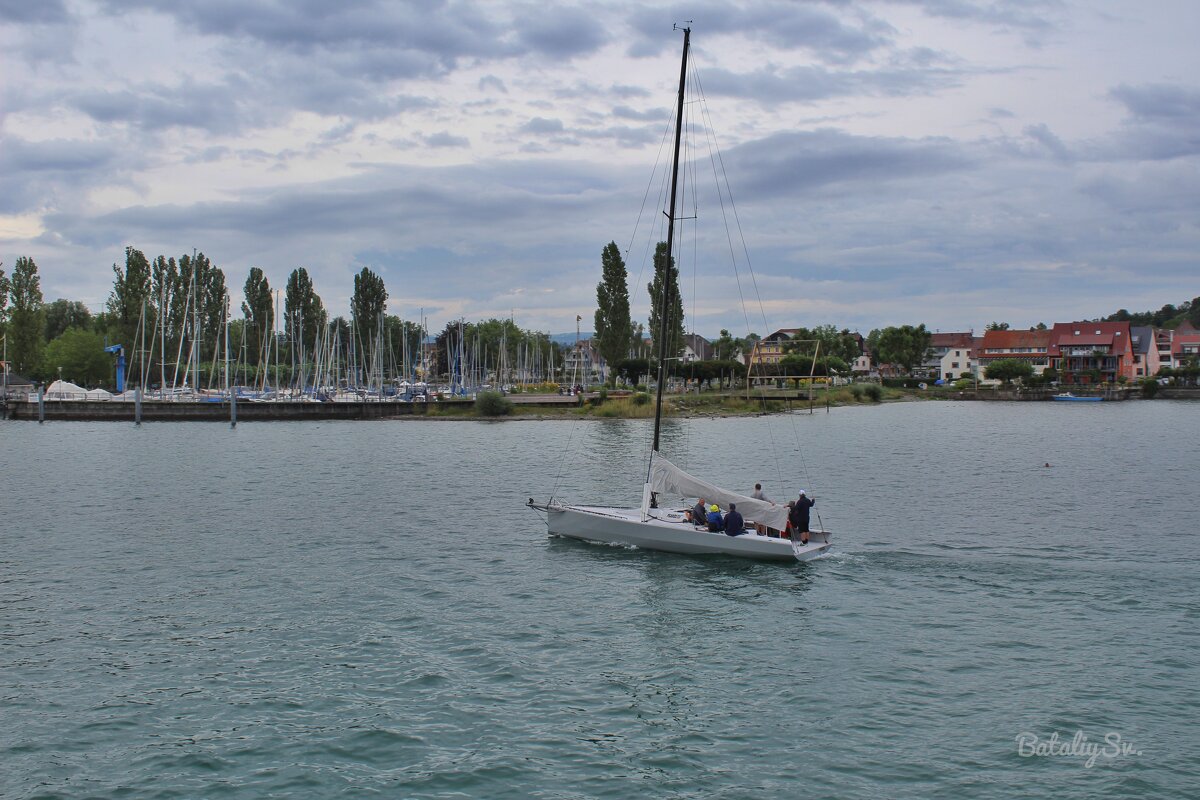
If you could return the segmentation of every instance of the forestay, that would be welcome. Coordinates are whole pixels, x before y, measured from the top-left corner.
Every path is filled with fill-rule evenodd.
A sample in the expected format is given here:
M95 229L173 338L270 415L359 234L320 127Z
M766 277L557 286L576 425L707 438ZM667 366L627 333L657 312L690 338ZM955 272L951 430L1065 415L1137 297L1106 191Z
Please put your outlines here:
M652 451L648 482L652 491L689 498L703 498L709 503L715 503L727 510L730 503L737 504L737 509L747 521L760 523L777 530L785 530L789 510L786 505L767 502L722 489L688 474L662 455Z

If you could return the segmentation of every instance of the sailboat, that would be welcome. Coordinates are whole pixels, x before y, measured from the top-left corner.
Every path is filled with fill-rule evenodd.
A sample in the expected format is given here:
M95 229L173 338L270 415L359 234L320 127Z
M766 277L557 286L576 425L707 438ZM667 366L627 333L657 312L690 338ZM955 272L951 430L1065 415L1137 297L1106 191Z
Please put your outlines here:
M786 530L789 508L729 491L686 473L660 453L659 446L667 354L666 337L660 334L653 443L640 507L630 508L567 504L553 498L541 504L530 498L526 506L545 514L548 535L673 553L722 555L763 560L806 561L819 557L831 547L827 531L810 531L809 542L802 544L799 540L756 534L753 522L777 531ZM702 498L727 510L732 502L750 526L744 534L733 536L694 526L683 509L672 510L658 507L658 495ZM682 28L684 36L678 96L667 232L667 264L672 264L675 253L675 229L681 138L691 28ZM668 320L671 291L668 284L661 293L661 320ZM670 284L672 269L664 270L666 283Z

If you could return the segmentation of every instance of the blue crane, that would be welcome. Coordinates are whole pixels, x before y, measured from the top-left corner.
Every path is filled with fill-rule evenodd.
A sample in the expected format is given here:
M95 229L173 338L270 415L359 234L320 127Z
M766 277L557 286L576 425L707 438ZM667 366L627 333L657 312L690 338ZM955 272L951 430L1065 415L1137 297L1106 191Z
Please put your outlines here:
M126 365L123 345L111 345L104 348L106 353L117 353L117 363L116 386L117 394L123 393L125 389L124 385L125 381L125 367Z

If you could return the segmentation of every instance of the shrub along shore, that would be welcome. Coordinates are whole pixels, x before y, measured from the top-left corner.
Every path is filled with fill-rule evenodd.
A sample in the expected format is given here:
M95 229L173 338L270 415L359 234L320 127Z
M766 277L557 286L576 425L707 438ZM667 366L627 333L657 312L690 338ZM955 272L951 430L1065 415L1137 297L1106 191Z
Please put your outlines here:
M428 418L511 418L515 419L578 418L599 418L636 419L653 418L655 414L654 397L646 392L600 391L586 396L581 405L558 408L524 408L509 397L496 392L481 392L474 405L455 408L441 408L432 404L424 416ZM671 417L746 416L802 410L810 408L808 395L794 391L767 390L763 392L755 390L749 397L743 392L712 392L673 394L664 397L663 414ZM912 399L915 393L906 389L887 388L874 384L856 384L827 390L821 389L815 392L810 404L814 409L852 405L866 405Z

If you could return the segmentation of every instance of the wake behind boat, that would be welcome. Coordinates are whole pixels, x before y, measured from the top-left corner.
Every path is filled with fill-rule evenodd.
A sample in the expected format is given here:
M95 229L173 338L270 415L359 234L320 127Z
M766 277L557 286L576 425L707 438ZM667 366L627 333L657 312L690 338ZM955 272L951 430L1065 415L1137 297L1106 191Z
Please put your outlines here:
M789 529L789 506L740 495L701 480L681 470L662 455L659 448L664 387L666 383L667 337L659 334L654 435L640 508L628 508L567 504L552 499L540 504L529 498L528 507L545 514L549 535L674 553L722 555L763 560L808 561L826 552L830 545L827 531L810 531L807 543L778 533ZM672 271L676 251L675 229L681 142L690 35L690 28L684 28L683 52L676 109L675 136L667 220L666 258L658 319L669 320ZM659 497L701 498L729 511L735 504L746 525L743 531L712 531L694 524L683 510L666 510L658 506ZM778 532L774 537L756 533L756 525Z

